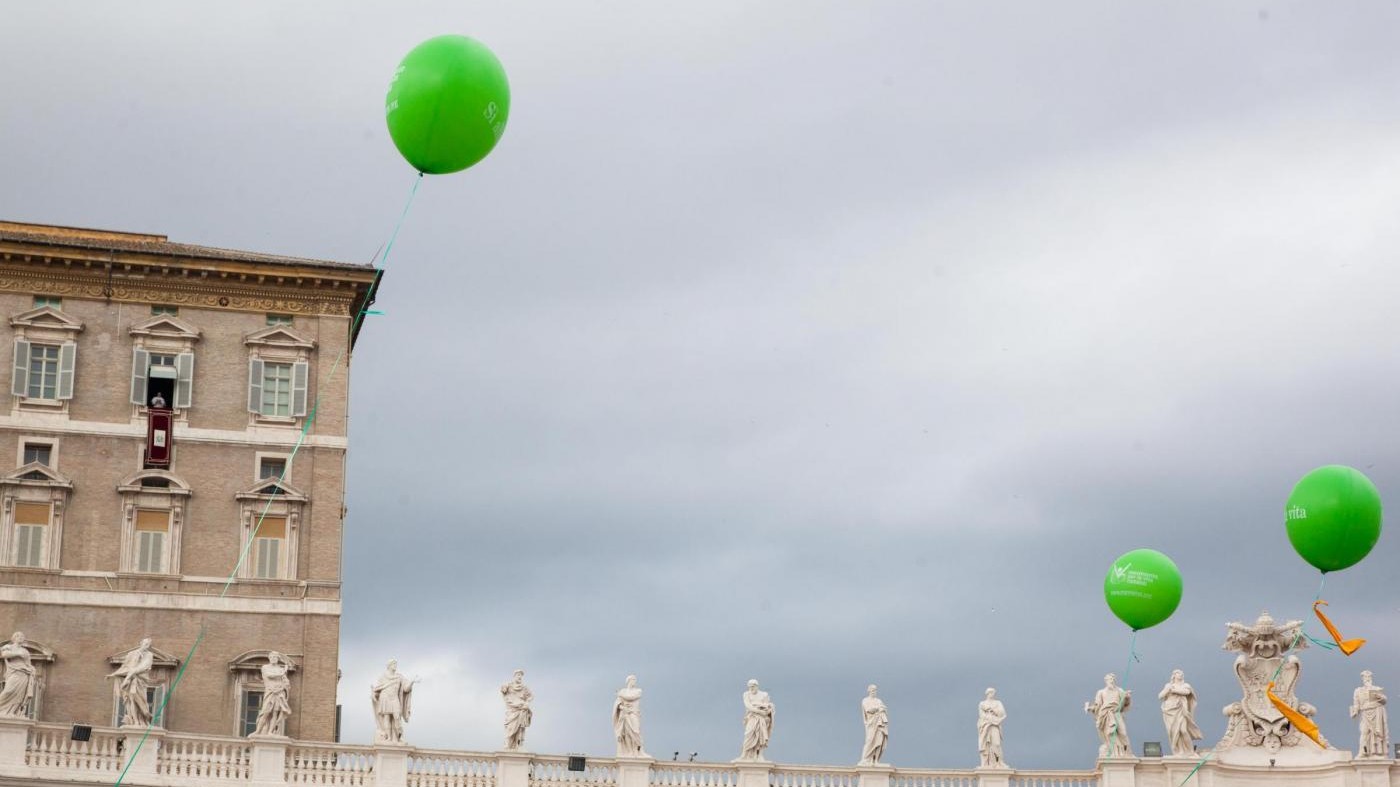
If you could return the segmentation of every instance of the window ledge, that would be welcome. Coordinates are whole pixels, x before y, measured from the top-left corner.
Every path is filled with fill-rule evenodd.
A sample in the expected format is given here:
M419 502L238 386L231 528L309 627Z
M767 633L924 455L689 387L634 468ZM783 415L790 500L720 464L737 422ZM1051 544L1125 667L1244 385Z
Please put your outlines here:
M298 427L301 418L292 416L273 416L253 414L252 424L259 426L288 427Z
M162 573L153 573L134 571L119 571L114 573L116 578L127 579L157 580L164 581L178 581L182 579L182 575L178 574Z
M67 400L62 400L56 399L52 400L26 397L22 397L19 401L20 407L29 407L56 410L64 407Z
M29 574L58 576L63 574L62 570L53 568L11 565L6 565L0 568L7 571L14 571Z
M235 581L236 584L294 587L299 587L303 584L300 580L288 578L268 579L269 578L238 577Z

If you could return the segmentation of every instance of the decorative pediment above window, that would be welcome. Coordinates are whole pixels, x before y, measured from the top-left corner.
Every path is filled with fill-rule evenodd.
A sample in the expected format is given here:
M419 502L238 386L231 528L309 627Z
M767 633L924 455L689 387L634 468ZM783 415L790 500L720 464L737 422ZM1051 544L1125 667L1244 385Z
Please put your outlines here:
M84 329L83 323L52 307L44 306L13 316L10 320L11 326L15 328L16 337L34 340L71 341Z
M273 499L290 503L306 503L309 498L303 493L284 480L280 480L274 476L261 481L248 490L236 494L236 499L241 501Z
M117 491L123 494L148 494L189 497L192 493L188 484L179 476L166 470L148 469L131 475L118 484Z
M260 678L260 671L262 667L269 663L269 655L274 651L267 649L260 649L247 651L229 662L229 671L233 673L251 673L256 678ZM299 669L298 658L279 652L288 668L288 673L294 673Z
M200 332L191 325L175 316L167 315L155 315L134 325L128 331L133 336L143 338L145 347L158 344L187 349L200 339Z
M56 658L54 651L41 643L31 640L26 639L23 646L29 651L30 661L34 663L52 664Z
M269 350L284 350L293 355L304 355L315 347L315 343L300 336L287 327L280 325L274 325L251 334L245 337L245 344L251 347L259 348L260 352L265 352Z
M73 484L68 478L58 471L39 462L32 462L0 477L0 487L16 486L30 488L47 488L57 490L71 491Z

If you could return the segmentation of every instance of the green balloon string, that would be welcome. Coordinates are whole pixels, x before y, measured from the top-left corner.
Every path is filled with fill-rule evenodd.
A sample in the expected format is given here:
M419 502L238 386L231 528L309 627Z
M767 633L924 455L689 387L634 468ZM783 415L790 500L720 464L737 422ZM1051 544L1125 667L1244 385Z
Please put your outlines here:
M1337 648L1334 643L1322 642L1304 633L1302 624L1300 625L1290 645L1285 651L1293 649L1303 637L1329 650ZM1184 787L1213 754L1213 750L1207 752L1180 783L1177 787ZM1320 600L1324 588L1327 572L1323 571L1321 580L1313 602ZM1279 665L1269 682L1274 684L1280 675L1285 662L1282 658Z
M1133 663L1140 661L1140 656L1135 649L1135 645L1138 632L1135 628L1130 636L1128 661L1120 687L1126 694L1128 682L1130 680ZM1116 723L1110 736L1108 758L1112 758L1119 729L1124 724L1122 702L1115 712Z
M347 336L347 346L341 349L326 377L324 384L318 383L318 391L281 473L277 478L277 485L285 483L292 461L305 443L308 434L316 419L322 395L327 384L334 380L347 353L349 345L375 298L384 268L387 264L394 243L403 225L423 178L423 173L419 172L414 179L412 188L383 252L370 287L366 291L364 303L354 317ZM149 738L157 719L163 719L165 708L173 697L181 679L207 634L209 618L207 611L201 619L199 632L157 709L133 749L113 787L120 787L137 755ZM248 555L274 500L270 495L217 598L222 599L226 597Z

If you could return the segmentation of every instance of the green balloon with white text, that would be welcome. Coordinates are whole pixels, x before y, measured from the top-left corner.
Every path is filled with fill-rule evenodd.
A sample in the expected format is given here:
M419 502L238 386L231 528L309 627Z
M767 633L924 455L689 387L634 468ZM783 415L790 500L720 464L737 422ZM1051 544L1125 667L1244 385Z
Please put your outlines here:
M1378 541L1382 526L1382 505L1378 490L1368 477L1360 471L1343 465L1330 465L1317 468L1305 475L1294 487L1285 506L1286 531L1292 546L1308 563L1324 572L1341 570L1356 564L1366 557Z
M446 174L461 171L481 161L492 151L505 129L510 109L510 90L503 66L491 50L476 40L460 35L445 35L426 40L409 52L398 66L385 99L386 122L396 148L414 168L425 174Z
M1177 566L1167 555L1153 549L1136 549L1121 556L1114 562L1104 580L1104 597L1111 611L1134 631L1150 628L1168 619L1178 607L1183 594L1183 581Z

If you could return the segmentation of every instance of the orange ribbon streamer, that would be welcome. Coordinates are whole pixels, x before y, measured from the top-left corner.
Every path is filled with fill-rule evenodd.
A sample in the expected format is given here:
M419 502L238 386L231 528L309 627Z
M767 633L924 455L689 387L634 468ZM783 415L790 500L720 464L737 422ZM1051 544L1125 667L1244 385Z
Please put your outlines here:
M1313 603L1313 608L1317 616L1344 654L1350 656L1365 644L1365 639L1355 639L1343 640L1341 634L1335 626L1321 610L1319 606L1326 606L1327 602L1319 599Z
M1271 680L1266 689L1266 695L1271 702L1290 722L1294 729L1304 734L1325 749L1326 745L1321 736L1319 727L1311 720L1287 704L1273 693L1272 689L1275 685Z

